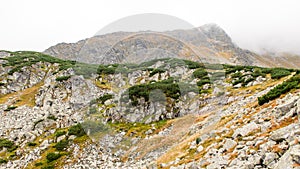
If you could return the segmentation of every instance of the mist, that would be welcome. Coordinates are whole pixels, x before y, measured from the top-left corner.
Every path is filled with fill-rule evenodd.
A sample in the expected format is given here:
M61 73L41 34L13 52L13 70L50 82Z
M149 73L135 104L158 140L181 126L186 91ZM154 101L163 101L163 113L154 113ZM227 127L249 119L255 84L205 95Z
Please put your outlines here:
M109 24L124 17L144 13L159 13L177 17L196 27L209 23L215 23L225 30L236 44L241 47L247 49L252 50L258 53L267 50L282 52L288 52L300 54L300 12L299 8L300 4L298 0L272 1L261 1L257 0L247 1L228 0L224 1L220 0L214 0L210 1L198 0L175 1L167 0L163 1L155 0L142 2L137 0L123 1L116 0L99 2L95 0L87 1L74 1L68 0L64 1L52 0L41 1L35 0L22 1L12 0L10 1L0 1L0 18L1 22L0 35L0 49L11 50L26 50L43 51L49 47L62 42L75 42L93 36L100 30Z

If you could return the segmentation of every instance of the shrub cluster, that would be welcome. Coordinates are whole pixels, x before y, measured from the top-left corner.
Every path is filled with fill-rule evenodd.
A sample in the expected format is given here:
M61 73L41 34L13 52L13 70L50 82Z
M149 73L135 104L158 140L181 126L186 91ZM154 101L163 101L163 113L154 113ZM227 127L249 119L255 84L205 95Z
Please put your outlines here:
M102 103L100 104L104 104L104 102L108 100L113 98L113 95L111 94L104 94L104 95L96 99L96 101Z
M149 76L152 77L154 75L158 73L163 73L167 70L164 69L156 68L157 69L153 69L150 74Z
M199 78L200 79L206 77L208 74L206 70L202 68L198 68L200 69L196 69L193 73L193 75L195 78Z
M11 141L7 139L4 139L0 138L0 150L5 147L5 149L6 147L8 151L11 152L17 149L17 147L14 142Z
M10 75L11 75L15 72L21 72L21 69L26 66L30 66L34 64L39 62L43 62L52 63L52 64L57 63L59 64L59 68L60 70L64 70L74 66L76 63L76 61L68 61L53 57L50 56L42 53L29 51L20 51L16 52L8 52L12 55L10 57L4 58L0 58L7 61L7 63L2 66L12 66L12 69L7 73Z
M48 163L49 163L58 159L63 155L59 153L48 153L46 157Z
M63 151L67 148L69 144L69 140L63 140L59 142L53 147L56 148L57 151Z
M279 78L287 76L291 74L291 73L288 69L280 68L275 68L271 70L271 78L274 79L279 79Z
M259 105L263 105L263 104L275 99L279 97L280 97L281 94L284 94L288 92L293 89L298 88L299 88L300 80L300 75L297 74L288 80L277 86L271 90L266 94L261 97L258 97L258 101Z
M81 125L82 124L77 124L75 125L70 127L68 131L69 136L70 135L74 135L78 137L84 136L86 134L84 130Z
M0 158L0 164L7 163L7 160Z
M134 105L137 105L137 99L142 97L145 98L146 101L149 101L149 95L152 90L159 89L163 91L167 97L178 99L180 95L180 89L178 84L174 82L174 79L172 78L168 78L170 79L160 81L158 82L150 83L146 84L142 84L130 87L128 90L129 94L129 98L132 100Z
M59 76L61 77L57 77L56 80L56 81L60 82L68 80L71 76Z

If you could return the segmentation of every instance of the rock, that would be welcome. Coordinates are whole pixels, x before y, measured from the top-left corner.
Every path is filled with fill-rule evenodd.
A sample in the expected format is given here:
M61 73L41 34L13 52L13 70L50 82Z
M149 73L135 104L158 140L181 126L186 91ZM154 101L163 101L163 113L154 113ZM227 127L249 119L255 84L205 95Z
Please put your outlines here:
M224 144L223 147L226 151L228 151L235 147L237 144L234 140L230 139L226 139Z
M297 146L293 146L291 149L290 154L293 160L294 161L298 164L300 164L300 145L295 145Z
M50 145L48 140L45 140L41 143L40 148L42 150L43 150L47 149Z
M241 88L242 86L242 84L240 82L239 84L232 86L235 88Z
M107 100L103 103L107 106L112 104L112 101L110 100Z
M65 139L66 137L66 135L61 135L63 136L58 137L56 141L57 142L59 142Z
M293 129L297 126L294 124L290 124L292 125L289 125L285 127L279 129L272 132L271 131L270 139L278 142L285 140L291 135L291 132L286 132L289 131L293 131Z
M256 123L252 122L250 123L249 123L245 125L241 128L236 129L233 135L234 139L235 138L238 136L243 136L243 137L248 135L252 132L259 129L260 128Z
M287 113L295 104L297 100L298 102L299 98L298 96L294 96L296 97L292 97L292 98L287 100L287 102L278 106L277 105L277 109L283 113Z
M204 150L203 146L199 145L201 146L199 146L198 145L197 152L200 152Z
M272 162L277 158L278 158L278 155L274 153L267 153L263 156L265 156L263 160L263 164L266 165L268 165Z

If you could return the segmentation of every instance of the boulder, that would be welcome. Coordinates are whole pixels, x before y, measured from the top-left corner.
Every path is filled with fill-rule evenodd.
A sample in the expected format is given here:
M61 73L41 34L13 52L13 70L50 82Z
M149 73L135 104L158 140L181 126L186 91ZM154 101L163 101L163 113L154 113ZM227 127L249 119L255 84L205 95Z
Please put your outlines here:
M245 125L241 128L236 129L233 135L234 139L235 138L239 136L243 136L244 137L248 135L252 132L259 129L260 128L256 123L252 122L250 123L249 123Z
M297 162L295 163L300 164L300 145L295 145L297 146L292 147L290 153L291 156L294 162Z
M226 139L225 144L224 142L223 148L227 151L233 148L237 145L237 142L233 141L235 140L230 139Z

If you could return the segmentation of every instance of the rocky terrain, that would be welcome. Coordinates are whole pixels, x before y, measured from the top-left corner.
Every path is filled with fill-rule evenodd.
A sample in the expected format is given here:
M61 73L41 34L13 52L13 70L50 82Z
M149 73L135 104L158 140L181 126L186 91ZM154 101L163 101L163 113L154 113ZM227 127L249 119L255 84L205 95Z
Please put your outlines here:
M83 63L60 59L36 52L18 52L0 51L0 168L40 168L44 169L59 168L204 168L214 169L225 168L268 168L273 169L300 168L300 127L299 123L300 101L300 71L295 69L275 68L266 68L254 66L241 66L226 64L210 64L175 58L158 58L137 64L128 63L100 65Z

